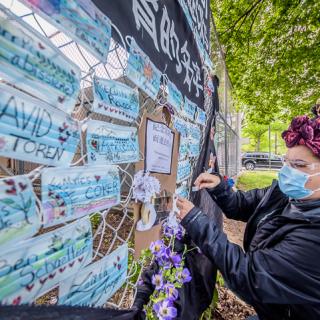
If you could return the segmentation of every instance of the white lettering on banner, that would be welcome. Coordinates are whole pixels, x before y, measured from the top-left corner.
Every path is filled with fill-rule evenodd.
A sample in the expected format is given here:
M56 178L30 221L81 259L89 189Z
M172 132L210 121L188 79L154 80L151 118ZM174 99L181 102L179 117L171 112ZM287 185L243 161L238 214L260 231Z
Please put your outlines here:
M184 67L185 78L183 83L187 83L189 91L190 93L193 85L196 89L196 96L199 97L200 93L199 91L203 91L201 75L201 71L197 63L194 63L191 59L189 51L187 49L188 44L187 40L181 48L180 42L175 30L175 26L174 21L169 18L168 11L164 5L159 29L158 31L155 18L155 14L159 9L158 0L133 0L133 12L136 24L138 30L144 29L150 36L154 43L156 50L160 52L158 41L158 35L160 38L161 51L168 56L170 60L176 59L176 70L178 74L182 73ZM202 22L206 28L204 21L202 21Z
M161 46L164 52L169 56L170 60L172 60L172 57L170 53L170 28L171 22L168 15L167 9L165 6L163 9L163 17L161 21L160 29L165 32L161 32L160 36ZM174 24L173 22L173 26L174 28Z
M141 26L148 32L150 36L153 40L156 48L159 53L159 48L157 39L156 22L155 17L149 5L147 4L150 3L153 7L153 9L157 12L159 8L158 4L158 0L133 0L133 11L137 28L137 30L140 30Z
M185 69L186 73L185 80L184 78L184 83L188 83L187 84L189 88L189 91L191 91L191 87L193 75L193 70L191 67L190 55L186 48L187 48L187 42L186 40L181 50L183 57L182 63ZM199 95L200 94L196 95L199 96Z
M199 36L207 51L209 51L209 43L207 29L206 23L204 18L208 18L208 11L207 1L205 0L201 0L201 4L199 0L186 0L188 5L189 9L193 22L193 26L194 30Z

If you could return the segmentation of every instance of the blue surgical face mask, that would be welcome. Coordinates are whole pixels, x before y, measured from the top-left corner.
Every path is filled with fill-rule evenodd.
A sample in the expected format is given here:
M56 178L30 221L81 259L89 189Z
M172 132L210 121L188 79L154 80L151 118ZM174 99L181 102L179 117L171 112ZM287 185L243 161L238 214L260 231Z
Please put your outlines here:
M309 197L316 192L320 190L320 188L313 190L306 188L305 186L307 182L310 177L320 175L320 173L316 173L311 175L298 170L286 165L284 165L279 172L278 176L279 178L279 186L282 192L287 195L291 198L298 200L303 199Z

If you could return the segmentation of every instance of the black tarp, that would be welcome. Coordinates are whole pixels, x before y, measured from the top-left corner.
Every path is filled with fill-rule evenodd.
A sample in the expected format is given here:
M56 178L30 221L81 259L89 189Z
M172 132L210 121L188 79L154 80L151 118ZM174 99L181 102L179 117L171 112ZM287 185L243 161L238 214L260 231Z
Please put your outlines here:
M200 56L193 31L187 21L187 19L182 8L177 0L97 0L93 0L97 7L108 16L116 28L113 27L112 36L121 46L126 36L132 36L138 45L147 55L150 59L161 72L167 74L168 78L176 85L180 92L198 105L198 107L203 108L204 97L203 90L204 74ZM209 39L210 25L209 21L210 13L210 4L209 0L187 0L186 2L189 7L196 26L195 30L199 31L204 30L205 38ZM122 38L120 37L119 32L120 31Z
M204 139L199 158L195 168L193 172L192 184L198 176L203 172L209 170L209 162L212 155L216 157L216 152L214 142L214 137L211 130L215 130L215 121L216 115L219 109L219 99L218 94L219 80L215 75L213 78L214 91L212 95L212 107L213 109L207 122L207 127L205 128ZM196 206L202 209L202 211L210 216L216 223L222 229L222 212L216 204L209 195L205 189L201 191L191 193L191 200L194 204ZM219 172L217 161L215 162L214 171Z

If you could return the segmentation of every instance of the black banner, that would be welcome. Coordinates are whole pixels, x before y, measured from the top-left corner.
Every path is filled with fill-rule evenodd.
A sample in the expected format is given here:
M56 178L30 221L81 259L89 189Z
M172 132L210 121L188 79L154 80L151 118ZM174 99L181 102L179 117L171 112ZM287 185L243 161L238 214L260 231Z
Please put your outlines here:
M175 84L182 94L186 96L201 108L203 108L204 96L204 74L201 60L197 44L195 38L195 34L189 25L194 24L194 28L205 49L209 49L209 0L98 0L93 0L97 7L110 18L112 22L119 30L124 38L127 36L133 36L139 47L147 54L158 69L163 73L167 74L168 78ZM117 32L113 30L113 37L117 42L122 43ZM189 20L185 12L186 6L189 10Z

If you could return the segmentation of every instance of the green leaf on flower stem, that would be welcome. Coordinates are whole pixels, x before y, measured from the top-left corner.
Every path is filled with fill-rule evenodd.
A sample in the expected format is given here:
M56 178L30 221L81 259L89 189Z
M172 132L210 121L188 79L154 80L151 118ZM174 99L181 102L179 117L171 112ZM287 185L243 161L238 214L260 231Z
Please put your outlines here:
M217 288L214 289L214 293L213 300L214 307L215 309L217 305L219 300L219 294Z
M26 204L25 209L26 212L29 211L30 208L32 204L32 202L31 198L29 198Z
M5 199L0 199L0 203L1 202L5 204L10 206L11 205L15 203L15 201L10 198L3 198Z

